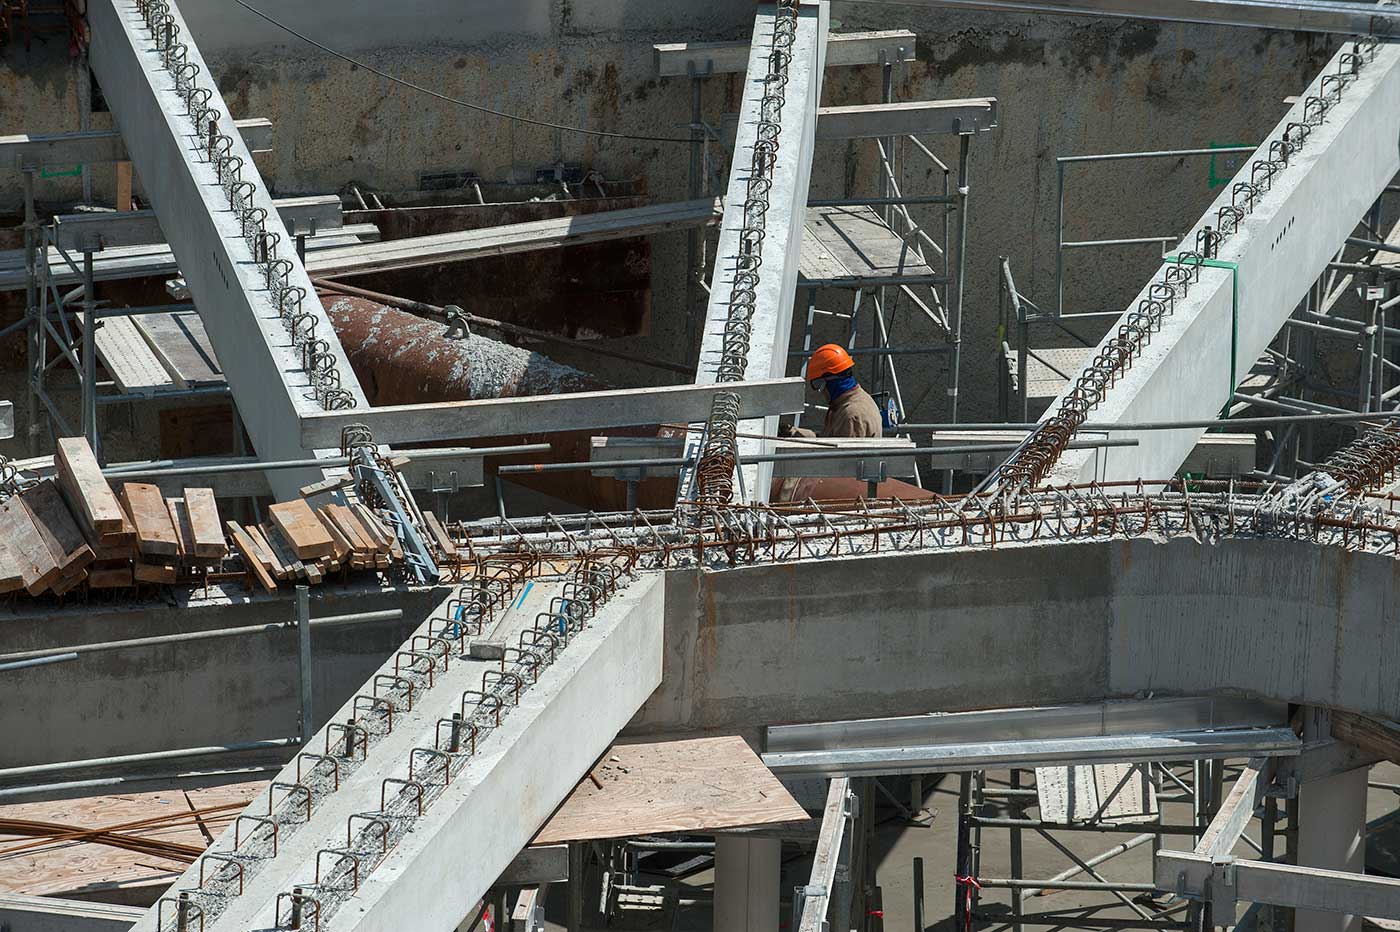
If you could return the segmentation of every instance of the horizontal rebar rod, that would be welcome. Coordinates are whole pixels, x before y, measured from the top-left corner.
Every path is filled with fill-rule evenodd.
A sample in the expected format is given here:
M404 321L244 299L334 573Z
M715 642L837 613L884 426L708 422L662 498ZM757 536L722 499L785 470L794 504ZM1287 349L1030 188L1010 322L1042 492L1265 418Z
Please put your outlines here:
M1261 417L1203 420L1106 423L1089 422L1080 426L1078 431L1143 431L1230 427L1249 428L1300 423L1341 423L1400 419L1400 411L1352 412L1329 414L1293 414ZM1031 430L1040 426L1040 422L1001 423L981 422L977 423L946 423L900 424L895 429L902 432L913 431L962 431Z
M826 450L810 452L764 454L737 457L737 461L740 465L764 462L827 460L851 458L897 458L917 455L940 454L970 454L1008 452L1016 449L1016 444L980 444L940 447L872 448ZM500 475L528 474L582 470L603 470L623 468L666 467L685 466L692 462L691 458L683 457L511 465L499 467L497 471ZM1069 449L1088 449L1136 446L1138 441L1113 439L1076 442L1070 445Z
M52 652L39 651L39 656L28 659L20 659L9 662L0 663L0 671L7 671L76 660L79 655L75 652L64 649ZM0 656L0 660L6 659Z

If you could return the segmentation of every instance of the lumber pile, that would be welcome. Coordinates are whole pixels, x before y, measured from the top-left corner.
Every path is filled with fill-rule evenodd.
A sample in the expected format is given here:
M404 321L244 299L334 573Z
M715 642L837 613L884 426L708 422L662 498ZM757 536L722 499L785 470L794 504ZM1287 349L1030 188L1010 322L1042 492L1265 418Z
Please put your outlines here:
M0 504L0 595L23 591L34 597L48 592L60 596L85 586L89 590L114 590L144 585L246 580L247 586L275 592L281 582L319 583L335 572L388 570L404 558L397 536L373 510L343 494L340 501L314 505L304 497L270 506L267 521L252 525L222 518L212 489L186 488L182 497L166 497L157 485L132 481L109 484L85 438L62 438L56 448L54 477L34 484ZM440 545L451 540L434 518L431 532Z
M396 537L373 511L358 503L348 504L329 503L314 507L303 498L270 506L268 522L243 525L229 520L226 526L233 544L259 585L270 592L282 581L318 583L332 573L344 570L384 570L402 560L402 551Z

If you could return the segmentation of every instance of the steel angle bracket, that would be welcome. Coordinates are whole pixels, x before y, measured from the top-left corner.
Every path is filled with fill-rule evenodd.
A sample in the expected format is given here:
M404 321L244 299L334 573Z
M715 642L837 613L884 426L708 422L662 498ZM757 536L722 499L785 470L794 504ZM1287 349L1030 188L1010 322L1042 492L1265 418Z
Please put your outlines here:
M405 560L417 581L425 586L436 583L440 577L440 571L416 525L407 512L392 479L373 459L373 446L360 447L355 453L356 459L354 463L357 481L368 481L373 487L390 511L390 523L395 534L403 548Z

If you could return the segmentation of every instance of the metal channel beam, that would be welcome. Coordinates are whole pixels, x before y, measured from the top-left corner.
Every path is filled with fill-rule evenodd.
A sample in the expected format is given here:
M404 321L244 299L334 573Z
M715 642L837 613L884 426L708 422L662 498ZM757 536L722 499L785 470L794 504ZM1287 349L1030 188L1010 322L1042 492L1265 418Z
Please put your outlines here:
M1153 880L1159 890L1210 902L1214 921L1221 926L1234 925L1236 901L1243 901L1385 919L1400 919L1400 880L1338 871L1224 857L1215 858L1192 852L1164 850L1156 854Z
M909 0L914 4L1000 12L1024 12L1146 19L1165 21L1355 35L1391 36L1400 34L1400 12L1366 3L1328 3L1305 0Z
M87 5L91 33L90 59L133 162L181 267L258 455L272 461L305 456L298 429L300 416L321 410L312 384L267 289L264 273L243 235L240 219L233 211L188 110L134 0L95 0ZM253 186L246 196L252 207L263 211L265 229L280 238L276 256L290 264L286 277L289 287L302 289L301 313L315 324L315 336L326 343L342 386L358 408L368 405L311 283L292 248L292 241L223 100L179 10L171 2L168 12L188 68L196 68L200 87L210 93L204 104L230 138L228 154L242 161L242 179ZM298 488L320 478L320 470L286 470L269 475L269 483L280 498L295 495Z
M658 77L700 77L717 74L733 74L747 72L752 48L749 43L733 42L694 42L653 45ZM916 59L916 35L910 30L889 30L885 31L833 34L827 38L825 68L912 61Z
M862 138L878 138L907 135L956 134L991 130L998 125L997 99L993 97L919 101L827 107L818 109L817 140L836 140Z
M996 766L1208 758L1245 754L1297 754L1300 743L1287 727L1287 706L1269 702L1195 697L982 711L768 727L763 761L776 772L796 774L882 774L949 771Z
M1216 415L1359 221L1400 169L1400 46L1381 44L1357 75L1344 79L1357 48L1348 42L1246 163L1247 167L1277 157L1277 147L1285 135L1296 141L1305 131L1293 127L1309 124L1304 142L1270 180L1246 167L1181 242L1177 254L1197 249L1204 229L1221 230L1222 209L1230 210L1236 198L1251 199L1239 184L1258 184L1252 210L1245 214L1184 297L1178 297L1142 351L1108 388L1090 415L1095 422L1207 419ZM1061 455L1045 479L1052 483L1171 476L1203 434L1202 429L1142 432L1114 431L1109 436L1138 439L1138 447L1098 455L1072 452ZM1128 307L1134 311L1147 305L1175 264L1170 260ZM1118 328L1112 328L1091 356L1113 357ZM1055 418L1075 380L1043 419ZM1329 103L1319 123L1319 99Z
M378 442L390 444L479 437L510 436L595 428L693 422L705 418L714 395L721 390L735 391L741 397L743 417L772 417L801 410L805 386L801 379L773 379L720 386L712 384L586 392L557 395L372 407L342 412L316 412L304 416L301 423L301 442L311 448L338 444L341 428L356 423L368 426Z
M415 932L452 932L514 859L653 691L661 679L664 587L658 574L638 578L609 597L582 628L550 646L552 660L522 680L519 693L504 679L505 710L496 724L479 735L472 721L490 722L492 706L472 690L498 688L490 678L519 666L509 654L541 613L552 614L568 580L537 577L512 583L509 599L485 623L485 629L458 641L453 622L478 603L472 594L444 602L404 646L303 748L311 755L289 765L203 857L175 882L164 908L152 908L133 929L139 932L173 929L174 901L185 890L193 901L188 928L199 928L198 907L207 907L204 931L288 928L291 904L287 895L299 889L309 898L299 908L304 928L400 931L407 915ZM507 662L469 657L468 641L510 644ZM272 811L279 826L274 854L270 824L254 819ZM456 747L452 779L444 781L444 755ZM452 745L453 714L468 713ZM419 812L414 781L424 787L424 806ZM374 733L346 729L349 720ZM415 689L407 699L404 684L412 680ZM394 707L375 703L374 697L386 697ZM322 752L338 759L334 771Z
M1039 739L940 745L906 745L886 747L764 753L763 761L775 774L796 776L877 775L947 772L1014 767L1022 768L1070 764L1137 763L1149 761L1216 759L1244 756L1285 756L1298 754L1302 742L1288 727L1210 731L1193 731L1095 737Z
M58 215L54 218L55 244L65 250L100 249L167 242L155 210ZM285 225L290 229L311 228L322 231L343 228L343 216L339 196L328 196L275 199L274 204Z
M700 347L696 384L720 383L726 340L741 262L750 265L754 257L745 253L744 242L753 242L755 224L762 224L758 240L761 252L744 339L733 341L744 348L746 361L741 379L781 378L786 372L801 245L825 55L830 5L820 0L800 3L782 93L776 151L767 165L768 183L759 190L766 199L766 211L752 208L755 196L750 187L773 62L773 40L780 13L768 4L758 8L741 98L738 127ZM736 467L740 480L735 493L751 501L767 501L771 482L771 462ZM739 422L739 434L773 436L778 428L775 415ZM741 437L735 442L738 456L771 453L769 442ZM687 436L687 455L698 462L703 436L702 425L696 425ZM685 469L678 484L679 496L693 495L695 470Z
M78 163L89 164L129 161L130 157L120 131L90 131L76 133L31 135L25 134L0 136L0 165L12 165L19 170L66 166ZM249 150L255 154L269 152L272 148L272 123L267 119L256 118L235 121L235 125Z

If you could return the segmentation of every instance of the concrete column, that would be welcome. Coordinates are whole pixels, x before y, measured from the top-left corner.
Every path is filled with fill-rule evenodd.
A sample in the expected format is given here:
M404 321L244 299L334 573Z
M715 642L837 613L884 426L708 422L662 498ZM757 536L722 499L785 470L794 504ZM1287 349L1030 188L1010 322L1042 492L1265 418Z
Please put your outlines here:
M713 929L719 932L777 932L779 925L779 910L781 843L779 839L730 835L718 835L716 839L714 913Z
M1364 767L1304 784L1299 789L1299 806L1298 865L1360 873L1364 871L1365 854L1364 837L1366 814L1368 768ZM1361 918L1339 913L1297 910L1294 932L1360 932Z

